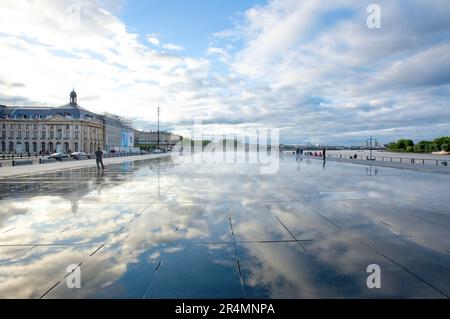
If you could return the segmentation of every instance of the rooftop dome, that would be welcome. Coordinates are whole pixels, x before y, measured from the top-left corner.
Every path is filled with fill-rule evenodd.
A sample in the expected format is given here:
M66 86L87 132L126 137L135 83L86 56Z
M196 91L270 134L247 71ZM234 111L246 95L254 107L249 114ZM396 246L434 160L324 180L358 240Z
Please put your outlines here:
M70 105L77 105L77 94L74 90L74 88L70 94Z

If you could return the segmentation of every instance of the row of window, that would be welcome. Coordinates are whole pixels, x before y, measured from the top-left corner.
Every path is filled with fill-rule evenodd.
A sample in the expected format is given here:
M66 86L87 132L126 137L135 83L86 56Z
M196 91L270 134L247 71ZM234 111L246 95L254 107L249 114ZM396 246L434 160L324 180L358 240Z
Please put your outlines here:
M67 152L70 150L69 145L67 142L63 144L59 143L54 144L50 141L47 145L45 142L40 143L40 149L38 149L38 143L36 142L31 143L27 142L23 144L19 142L14 145L13 141L8 143L8 149L6 148L7 144L3 141L1 145L1 150L3 153L7 152L12 153L36 153L41 152L45 153L47 151L51 152L58 151L63 151ZM74 151L77 152L79 148L79 144L74 142Z
M28 129L31 127L36 130L37 128L38 130L38 125L36 124L10 124L10 129L14 129L16 126L18 129L22 129L22 127ZM68 125L48 125L50 129L54 129L56 127L57 129L61 129L65 126L66 131L67 130L70 130L70 126L72 125L66 124ZM47 128L47 124L41 124L41 129L45 129ZM6 124L2 124L2 129L6 129L7 125ZM75 130L79 129L79 125L74 125Z
M83 130L84 135L88 135L88 133L91 135L102 135L102 132L100 131L95 132L94 130ZM63 134L63 133L68 136L70 133L71 132L66 130L64 131L60 130L56 130L57 133L59 134ZM10 134L12 134L15 132L20 133L24 131L22 130L9 130ZM41 130L41 132L51 132L49 133L56 132L52 129L48 130ZM74 131L75 134L79 134L79 131L77 130ZM3 132L6 132L4 129ZM35 130L36 132L38 131L36 130Z
M10 139L14 139L14 135L18 139L22 139L23 136L26 139L29 139L31 135L29 131L26 131L24 135L23 135L21 131L13 132L15 131L10 131L9 138ZM45 131L41 131L40 139L46 139L47 137L47 132ZM57 131L56 138L61 139L63 138L63 135L61 131ZM37 139L38 137L38 131L33 131L32 134L32 138ZM53 131L50 131L50 134L48 134L49 138L54 139L55 135ZM2 135L1 135L3 139L6 139L7 134L6 131L2 131ZM75 131L74 135L74 139L79 139L79 132ZM70 135L68 134L70 133L66 132L65 131L64 138L68 139Z
M80 151L78 141L73 144L74 150L70 149L70 146L68 142L62 143L58 142L54 144L51 142L47 143L43 142L42 143L32 142L33 143L26 142L24 143L18 142L15 144L12 142L7 143L3 141L1 143L1 152L4 153L37 153L41 152L44 153L48 152L52 153L57 152L65 152L67 153L72 152L76 152ZM91 153L95 151L100 144L94 143L86 144L88 143L83 143L83 147L82 151Z
M69 138L70 136L70 132L66 131L63 133L62 131L58 130L55 135L55 132L51 130L48 135L46 131L41 131L41 138L45 139L47 135L51 137L52 139L56 135L57 138L62 138L64 135L64 138ZM25 131L25 134L23 134L23 131L9 131L9 139L13 139L15 135L18 138L22 138L22 136L25 136L25 138L30 138L30 131ZM32 132L33 138L37 138L38 136L38 131L34 131ZM79 138L79 131L75 131L74 134L74 138L77 139ZM6 131L2 131L2 138L6 139L7 133ZM89 135L87 133L87 132L83 132L85 137ZM94 136L93 132L89 132L91 133L89 136ZM99 133L97 133L97 137L99 137L102 135Z

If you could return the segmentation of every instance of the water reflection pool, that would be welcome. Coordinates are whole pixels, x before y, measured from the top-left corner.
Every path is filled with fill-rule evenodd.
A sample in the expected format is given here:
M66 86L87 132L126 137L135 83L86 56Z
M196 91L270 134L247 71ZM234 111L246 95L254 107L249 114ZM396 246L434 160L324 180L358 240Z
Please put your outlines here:
M361 298L448 298L450 294L450 185L448 175L329 162L325 164L316 160L297 161L292 157L281 158L279 171L272 175L261 175L258 167L248 164L233 165L173 163L170 158L133 162L108 166L103 174L92 167L10 179L0 180L0 298ZM368 274L365 269L371 264L378 264L381 270L381 289L369 289L366 284ZM69 289L66 282L68 265L77 265L81 275L81 288Z

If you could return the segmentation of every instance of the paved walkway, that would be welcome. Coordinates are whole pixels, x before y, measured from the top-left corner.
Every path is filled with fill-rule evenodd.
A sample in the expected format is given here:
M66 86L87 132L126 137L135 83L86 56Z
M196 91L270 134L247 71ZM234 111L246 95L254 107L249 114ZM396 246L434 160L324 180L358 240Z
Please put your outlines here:
M448 175L423 173L412 170L380 168L378 174L368 175L365 166L329 162L324 166L321 160L296 162L293 155L279 160L280 169L273 175L262 175L259 165L241 163L230 165L215 163L199 164L185 154L175 164L168 156L158 162L136 161L129 165L110 165L102 175L93 167L77 169L74 174L57 172L0 180L0 298L166 299L215 298L221 299L370 298L450 298L450 185ZM380 266L381 286L377 289L368 288L368 265ZM70 289L79 277L81 289Z
M65 162L59 162L47 164L36 164L23 166L7 167L0 167L0 179L10 177L21 176L46 172L77 168L84 167L96 166L95 159L86 160ZM153 154L132 156L109 158L105 158L103 161L104 165L120 163L131 161L135 161L171 156L169 152L164 154Z
M349 159L339 158L327 157L327 161L347 163L363 165L370 165L375 166L396 168L403 169L407 169L419 171L423 172L436 173L443 173L450 174L450 166L446 166L442 165L438 166L432 165L412 164L408 163L390 162L375 161L356 159ZM319 160L323 159L320 157L308 157L304 156L304 158L314 159Z

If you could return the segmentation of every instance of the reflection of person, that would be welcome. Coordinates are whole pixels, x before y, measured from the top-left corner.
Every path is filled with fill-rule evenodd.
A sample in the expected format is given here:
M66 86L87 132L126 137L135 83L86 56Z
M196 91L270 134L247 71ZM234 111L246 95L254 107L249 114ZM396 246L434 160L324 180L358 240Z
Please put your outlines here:
M100 169L100 165L98 164L101 164L102 168L103 169L104 169L103 158L103 153L100 149L100 146L96 152L95 151L96 160L96 164L98 169Z
M97 175L96 183L100 184L102 184L100 183L104 181L104 173L103 171L99 171L98 170Z
M99 195L101 194L102 186L103 185L105 181L104 176L104 171L102 170L98 170L97 175L97 177L95 181L97 191Z

